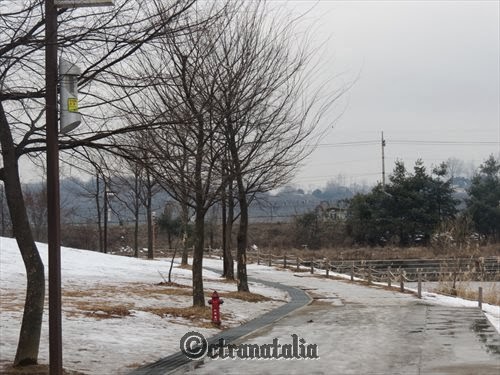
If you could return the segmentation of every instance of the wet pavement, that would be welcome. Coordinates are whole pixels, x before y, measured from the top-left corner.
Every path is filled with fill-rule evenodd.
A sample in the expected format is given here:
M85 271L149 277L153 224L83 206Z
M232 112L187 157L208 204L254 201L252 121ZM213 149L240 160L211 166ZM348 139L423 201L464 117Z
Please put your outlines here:
M294 337L305 347L317 348L318 359L243 359L237 358L190 360L180 352L134 371L133 374L323 374L420 375L424 374L443 375L500 375L500 336L480 309L439 305L417 299L415 295L381 287L367 286L344 281L279 272L254 270L255 279L276 287L286 288L291 297L290 302L240 327L236 327L209 339L208 344L216 343L221 337L236 347L242 344L267 349L276 342L284 346L293 347ZM265 281L267 272L272 272L273 282ZM313 298L313 303L306 305L310 299L304 292Z
M330 281L335 292L324 298L310 290L317 297L312 304L299 310L271 325L244 338L238 343L253 344L272 344L275 337L282 343L290 343L292 333L304 339L307 344L317 344L320 359L278 360L205 359L205 363L197 362L198 368L191 370L193 374L306 374L459 374L471 374L500 375L500 336L479 309L449 307L424 303L413 296L379 288L371 288L339 281Z
M311 302L311 297L301 289L271 281L249 278L249 281L255 281L265 285L286 291L290 299L287 303L256 318L240 326L226 330L215 336L207 338L207 345L216 345L222 339L229 343L235 342L239 339L264 327L268 327L273 323L290 313L305 306ZM187 368L192 368L195 364L203 362L194 362L181 352L177 353L161 359L155 362L141 367L133 371L128 375L159 375L178 372L183 374Z

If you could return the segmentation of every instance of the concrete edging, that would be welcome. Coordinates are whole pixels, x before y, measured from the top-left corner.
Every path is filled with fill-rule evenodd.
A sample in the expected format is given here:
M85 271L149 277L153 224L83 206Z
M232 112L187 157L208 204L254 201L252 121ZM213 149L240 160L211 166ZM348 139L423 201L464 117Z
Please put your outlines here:
M226 343L233 343L237 340L245 336L271 324L281 319L290 313L310 303L312 299L306 292L301 289L287 285L275 282L252 278L248 278L248 281L255 282L271 287L285 291L289 294L290 298L289 302L256 318L240 326L229 329L207 339L209 345L218 343L220 338L224 338ZM182 352L178 352L147 365L141 367L128 374L133 375L162 375L180 372L181 373L185 372L186 368L194 368L197 364L204 363L201 361L197 361L187 358ZM205 269L216 272L221 271L210 268Z

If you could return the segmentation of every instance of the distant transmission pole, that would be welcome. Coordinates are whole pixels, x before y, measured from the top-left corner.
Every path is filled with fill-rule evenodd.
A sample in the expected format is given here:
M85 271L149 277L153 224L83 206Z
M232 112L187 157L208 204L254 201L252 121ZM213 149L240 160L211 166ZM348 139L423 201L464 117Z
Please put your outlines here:
M381 141L382 159L382 187L385 192L385 158L384 149L386 145L386 143L384 137L383 131L382 130L381 137Z

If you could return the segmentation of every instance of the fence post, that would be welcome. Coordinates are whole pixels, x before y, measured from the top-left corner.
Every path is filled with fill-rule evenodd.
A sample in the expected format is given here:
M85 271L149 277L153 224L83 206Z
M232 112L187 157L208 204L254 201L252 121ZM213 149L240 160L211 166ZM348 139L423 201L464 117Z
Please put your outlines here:
M329 278L330 264L328 258L326 260L326 277Z
M258 251L257 256L257 264L260 265L260 255Z
M314 272L314 257L313 255L311 262L311 268L310 273L313 274Z
M387 273L388 278L387 283L388 281L388 286L390 289L391 285L391 281L392 283L391 276L391 266L388 266Z
M351 267L351 278L350 278L352 282L354 279L354 262L352 262Z
M299 256L297 256L296 259L296 270L299 271L300 267Z
M418 285L417 286L417 294L418 298L422 298L422 285L421 274L419 271L417 274Z
M284 269L288 268L287 267L287 262L286 253L284 256Z
M269 254L269 259L268 264L270 268L272 265L272 253Z
M372 273L371 266L369 266L368 269L368 274L367 279L369 286L372 282Z
M481 286L478 289L478 306L481 310L482 308L483 294L483 290Z
M403 292L404 292L404 279L403 272L400 267L399 271L400 275L399 274L400 280L400 291Z

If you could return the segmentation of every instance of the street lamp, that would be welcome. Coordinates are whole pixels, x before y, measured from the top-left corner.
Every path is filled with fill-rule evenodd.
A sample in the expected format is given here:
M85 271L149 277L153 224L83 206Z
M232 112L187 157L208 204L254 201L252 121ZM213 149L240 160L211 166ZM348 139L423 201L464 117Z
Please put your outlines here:
M104 236L103 243L104 241L103 252L107 254L108 234L109 211L110 206L110 202L109 200L114 194L113 192L108 190L107 184L105 184L104 199Z
M103 5L114 5L112 0L103 1L99 0L45 0L45 22L46 26L45 39L46 46L45 50L46 98L46 136L47 158L47 191L48 241L49 297L49 370L51 375L62 375L62 341L61 318L61 277L60 244L61 240L60 227L60 200L59 167L58 123L57 100L57 81L58 75L57 52L57 7L66 7L64 8ZM78 112L74 106L75 102L71 101L73 107L69 108L74 113ZM68 73L67 69L61 73ZM72 77L76 74L68 74Z
M81 74L81 71L79 67L61 58L59 65L59 73L61 81L60 88L60 133L67 133L73 130L81 124L81 115L78 111L78 78Z

